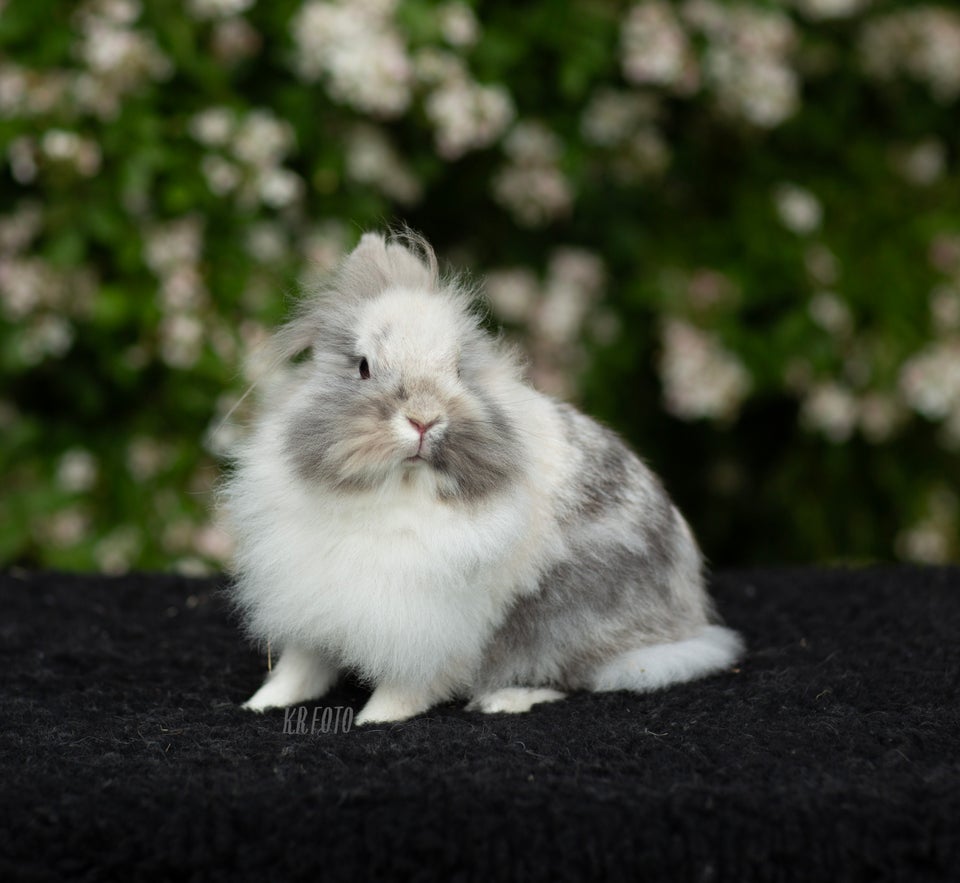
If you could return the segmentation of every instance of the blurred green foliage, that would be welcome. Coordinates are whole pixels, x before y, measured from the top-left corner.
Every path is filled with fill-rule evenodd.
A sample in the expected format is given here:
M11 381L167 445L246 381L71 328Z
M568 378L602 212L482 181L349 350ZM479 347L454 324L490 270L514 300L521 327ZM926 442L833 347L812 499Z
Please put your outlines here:
M960 181L956 103L960 92L960 16L945 5L827 0L737 3L503 2L190 0L181 6L154 0L6 0L0 14L0 563L87 569L219 567L229 546L209 520L218 459L237 428L223 419L256 371L257 344L285 314L300 278L330 265L367 229L402 221L423 232L453 265L490 278L492 310L529 347L533 379L621 430L666 480L714 563L907 558L934 561L957 558L957 449L960 445Z

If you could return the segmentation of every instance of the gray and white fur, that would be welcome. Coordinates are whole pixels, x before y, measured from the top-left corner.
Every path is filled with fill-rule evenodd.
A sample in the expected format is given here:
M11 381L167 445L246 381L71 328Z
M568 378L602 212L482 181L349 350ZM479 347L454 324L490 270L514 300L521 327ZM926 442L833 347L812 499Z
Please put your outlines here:
M222 494L237 548L234 596L251 636L280 650L279 663L244 707L259 710L320 698L346 669L355 672L374 689L358 723L402 720L455 697L484 712L520 712L574 690L652 690L722 671L743 652L740 637L719 623L705 590L701 555L689 528L655 476L612 431L526 384L514 352L484 330L473 293L456 279L442 278L430 246L417 238L366 234L325 286L307 296L297 314L273 339L278 370Z

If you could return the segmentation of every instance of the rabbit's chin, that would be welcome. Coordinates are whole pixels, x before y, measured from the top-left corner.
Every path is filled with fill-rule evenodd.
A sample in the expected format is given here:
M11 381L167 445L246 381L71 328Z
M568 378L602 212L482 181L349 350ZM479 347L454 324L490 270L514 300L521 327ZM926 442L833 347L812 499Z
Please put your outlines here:
M350 492L395 493L408 492L433 498L438 497L447 498L458 493L459 483L456 478L438 469L428 456L414 454L390 464L382 464L378 467L355 471L343 472L336 476L317 476L317 485L331 485L337 490Z

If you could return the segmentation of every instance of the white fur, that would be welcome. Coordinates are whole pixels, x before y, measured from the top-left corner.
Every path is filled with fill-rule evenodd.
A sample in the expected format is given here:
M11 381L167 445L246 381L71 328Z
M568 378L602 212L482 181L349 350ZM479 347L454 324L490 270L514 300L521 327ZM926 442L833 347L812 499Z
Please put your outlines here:
M558 542L541 493L535 495L527 482L519 482L504 493L465 509L437 500L426 469L423 486L397 479L373 491L339 493L309 487L290 471L280 449L283 408L262 423L240 460L244 479L229 491L230 516L238 543L237 563L244 577L237 584L237 597L254 633L278 646L293 644L323 651L372 682L428 683L447 696L465 685L489 637L519 593L535 590L542 559ZM572 458L559 443L552 411L525 393L518 401L528 423L539 423L536 483L544 490L564 479L562 466Z
M315 653L303 650L293 645L287 645L278 663L259 690L242 706L246 709L259 712L271 708L288 706L307 700L320 698L330 689L337 677L337 670Z
M425 711L438 700L433 691L420 689L410 685L381 684L376 689L359 715L354 719L357 725L402 721Z
M623 654L603 667L597 673L593 689L600 691L629 690L643 692L656 690L667 686L692 680L721 671L733 664L743 651L743 643L738 634L725 627L712 625L705 628L699 635L685 640L642 647Z
M508 687L480 696L470 704L470 708L487 713L526 713L533 705L552 702L563 699L565 694L559 691L547 688L513 687Z

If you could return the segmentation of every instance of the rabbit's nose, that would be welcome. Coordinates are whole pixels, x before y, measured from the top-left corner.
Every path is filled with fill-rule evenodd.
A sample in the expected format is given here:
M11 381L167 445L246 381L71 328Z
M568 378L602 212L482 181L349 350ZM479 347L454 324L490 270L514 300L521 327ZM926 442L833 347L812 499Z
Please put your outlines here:
M427 422L425 422L408 416L407 418L409 423L420 433L421 437L437 422L437 418Z

